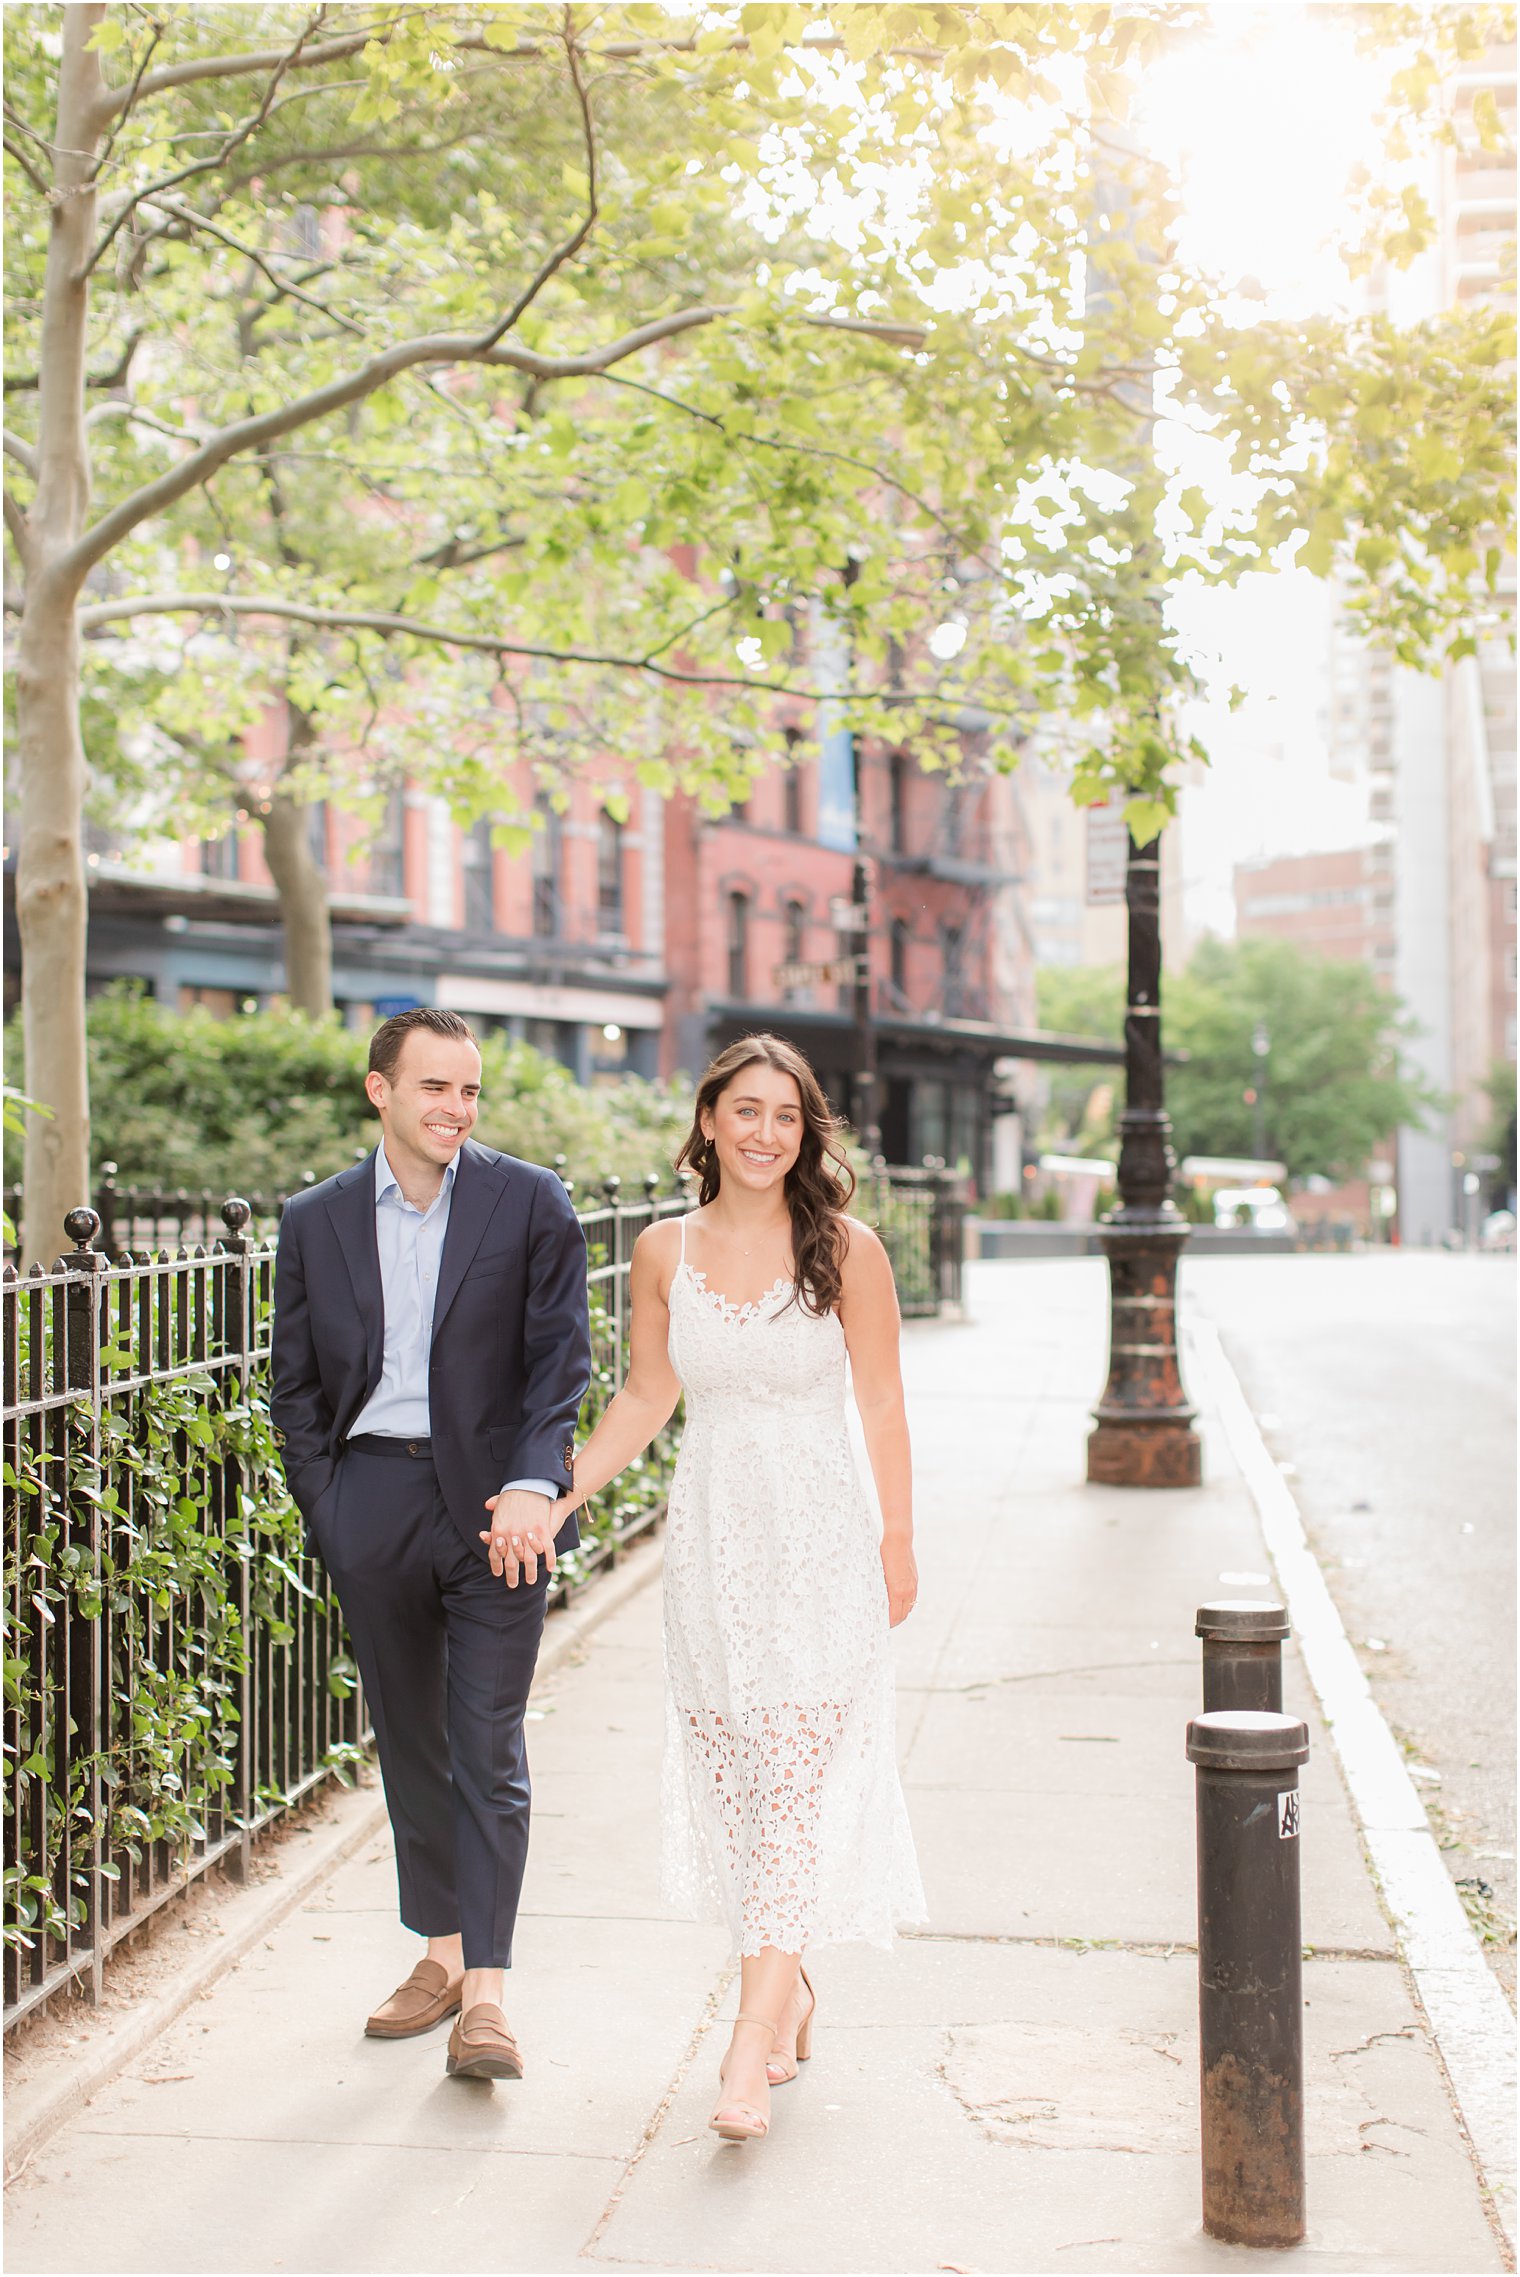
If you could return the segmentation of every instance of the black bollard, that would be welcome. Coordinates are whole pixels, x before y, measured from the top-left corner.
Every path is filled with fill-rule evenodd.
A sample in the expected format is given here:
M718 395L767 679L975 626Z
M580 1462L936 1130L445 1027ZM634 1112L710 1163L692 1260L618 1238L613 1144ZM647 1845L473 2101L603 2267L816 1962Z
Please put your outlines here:
M1233 1600L1207 1602L1196 1609L1195 1633L1202 1641L1204 1713L1243 1709L1276 1713L1283 1711L1281 1644L1290 1632L1286 1608L1280 1604Z
M1196 1767L1203 2195L1203 2229L1220 2240L1253 2246L1287 2247L1304 2239L1305 2215L1298 1766L1308 1759L1308 1730L1300 1720L1273 1712L1208 1712L1188 1725L1187 1754Z

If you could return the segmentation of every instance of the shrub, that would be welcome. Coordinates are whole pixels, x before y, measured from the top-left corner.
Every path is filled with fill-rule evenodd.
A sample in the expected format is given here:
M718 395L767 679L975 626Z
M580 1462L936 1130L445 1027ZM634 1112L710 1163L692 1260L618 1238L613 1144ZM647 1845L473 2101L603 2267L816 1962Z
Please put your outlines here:
M378 1123L363 1092L368 1036L280 1008L222 1020L199 1007L181 1016L125 983L92 999L88 1010L93 1173L112 1160L120 1187L266 1194L290 1189L309 1171L319 1180L348 1165L378 1137ZM564 1066L520 1042L490 1035L482 1040L483 1090L477 1133L482 1142L544 1164L564 1155L566 1172L583 1196L611 1171L634 1187L652 1170L668 1188L672 1159L691 1122L691 1086L628 1079L587 1091ZM20 1061L19 1036L12 1034L13 1065Z

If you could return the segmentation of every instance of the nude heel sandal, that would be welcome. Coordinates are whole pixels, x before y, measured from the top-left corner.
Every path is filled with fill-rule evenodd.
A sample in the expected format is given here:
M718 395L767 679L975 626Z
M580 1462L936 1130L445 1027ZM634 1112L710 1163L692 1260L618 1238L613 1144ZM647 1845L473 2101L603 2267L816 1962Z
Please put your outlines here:
M810 2059L812 2031L817 2004L816 1994L804 1966L799 1966L799 1977L809 1996L809 2007L798 2028L795 2047L795 2060L779 2049L774 2049L767 2061L767 2077L772 2088L796 2080L799 2064Z
M723 2140L738 2143L763 2139L768 2132L769 2120L748 2100L736 2099L730 2102L720 2102L708 2124ZM741 2011L735 2018L735 2025L746 2024L761 2028L774 2040L777 2027L774 2022ZM724 2070L720 2064L720 2085L724 2079Z

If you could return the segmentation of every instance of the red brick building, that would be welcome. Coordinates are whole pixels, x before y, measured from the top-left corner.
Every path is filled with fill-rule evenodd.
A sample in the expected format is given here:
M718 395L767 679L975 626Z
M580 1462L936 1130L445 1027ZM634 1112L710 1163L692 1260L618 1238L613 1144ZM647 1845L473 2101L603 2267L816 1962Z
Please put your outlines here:
M1383 909L1371 848L1354 848L1331 852L1279 857L1236 867L1234 882L1237 934L1284 939L1311 953L1367 963L1385 979L1391 970L1394 944L1389 914Z
M809 978L795 967L845 965L859 953L867 957L882 1151L894 1162L966 1161L984 1186L990 1179L992 1123L1005 1104L1005 1061L1028 1053L1033 1017L1033 953L1020 918L1019 889L1027 858L1013 782L975 770L975 742L968 738L969 777L960 783L922 774L906 752L865 748L855 786L851 752L811 754L799 743L791 767L767 774L743 808L713 820L689 797L672 800L666 819L666 949L670 991L663 1068L694 1070L733 1037L763 1027L788 1035L808 1054L838 1107L851 1112L862 1046L856 990L849 973ZM868 924L861 934L853 919L857 862L864 867Z

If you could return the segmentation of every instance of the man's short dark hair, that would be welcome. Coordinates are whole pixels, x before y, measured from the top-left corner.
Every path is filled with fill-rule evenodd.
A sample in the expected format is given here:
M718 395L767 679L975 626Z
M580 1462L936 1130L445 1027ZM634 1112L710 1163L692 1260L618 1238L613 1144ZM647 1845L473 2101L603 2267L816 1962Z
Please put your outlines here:
M369 1046L368 1071L380 1074L393 1084L407 1035L419 1029L456 1040L476 1043L477 1039L463 1018L452 1010L430 1006L416 1006L387 1018L374 1033Z

